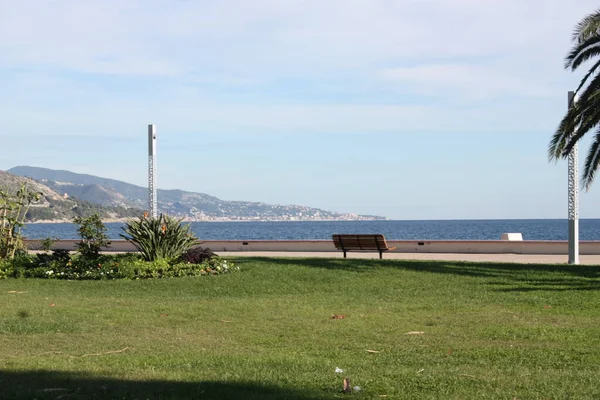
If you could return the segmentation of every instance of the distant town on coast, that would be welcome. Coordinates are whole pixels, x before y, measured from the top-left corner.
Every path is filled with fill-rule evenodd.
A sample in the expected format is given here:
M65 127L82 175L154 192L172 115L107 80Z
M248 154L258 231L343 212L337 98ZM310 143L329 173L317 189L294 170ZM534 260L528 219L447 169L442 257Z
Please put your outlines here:
M106 221L118 221L139 215L148 207L148 189L121 181L67 171L25 166L18 166L0 174L0 186L9 187L24 183L43 194L42 200L29 209L27 222L69 222L76 216L96 211ZM162 190L158 189L158 209L162 212L190 221L337 221L386 220L386 217L329 211L300 205L275 205L257 202L223 200L207 194L190 192L179 190Z

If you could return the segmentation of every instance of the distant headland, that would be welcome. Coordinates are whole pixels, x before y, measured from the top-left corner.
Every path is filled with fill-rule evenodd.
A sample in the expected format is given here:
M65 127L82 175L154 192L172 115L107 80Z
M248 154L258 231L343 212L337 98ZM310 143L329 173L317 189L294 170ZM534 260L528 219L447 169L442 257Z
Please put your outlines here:
M29 211L27 221L32 222L70 222L74 216L93 211L98 212L105 221L117 222L141 214L147 207L148 189L143 187L112 179L67 171L27 166L17 166L5 172L0 172L0 186L10 186L18 181L24 182L44 194L44 198ZM386 220L387 217L336 212L300 205L275 205L258 202L236 201L222 200L204 193L198 193L179 190L164 190L158 189L158 211L190 221L327 221Z

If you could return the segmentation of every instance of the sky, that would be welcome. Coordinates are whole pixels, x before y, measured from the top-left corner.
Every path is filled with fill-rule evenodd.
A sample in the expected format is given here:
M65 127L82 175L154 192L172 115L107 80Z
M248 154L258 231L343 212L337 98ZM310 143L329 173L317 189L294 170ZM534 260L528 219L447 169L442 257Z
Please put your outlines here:
M386 216L391 219L490 219L567 217L567 161L548 162L547 145L567 107L567 91L575 89L585 71L564 71L564 58L570 47L572 30L579 20L597 8L596 0L207 0L0 0L0 170L27 165L92 174L147 186L147 124L157 124L157 178L159 188L202 192L224 199L313 206L333 211ZM580 218L600 218L600 180L580 196ZM589 142L584 140L579 150L582 163Z

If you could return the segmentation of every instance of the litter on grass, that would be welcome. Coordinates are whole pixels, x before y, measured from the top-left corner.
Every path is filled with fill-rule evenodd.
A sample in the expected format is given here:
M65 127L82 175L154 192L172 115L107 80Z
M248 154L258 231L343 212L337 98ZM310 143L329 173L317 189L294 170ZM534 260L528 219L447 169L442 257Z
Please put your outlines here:
M350 380L347 376L343 381L343 390L341 390L345 393L350 393L352 390L351 383L350 385Z

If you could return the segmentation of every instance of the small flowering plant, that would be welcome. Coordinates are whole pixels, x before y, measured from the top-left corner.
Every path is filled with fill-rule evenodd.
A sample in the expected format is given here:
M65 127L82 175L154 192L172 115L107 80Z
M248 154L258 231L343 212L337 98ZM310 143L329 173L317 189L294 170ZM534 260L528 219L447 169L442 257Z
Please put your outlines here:
M207 274L216 275L224 274L232 272L239 271L239 266L236 266L233 262L229 262L226 260L224 260L217 256L216 256L198 265L200 266L203 275Z

